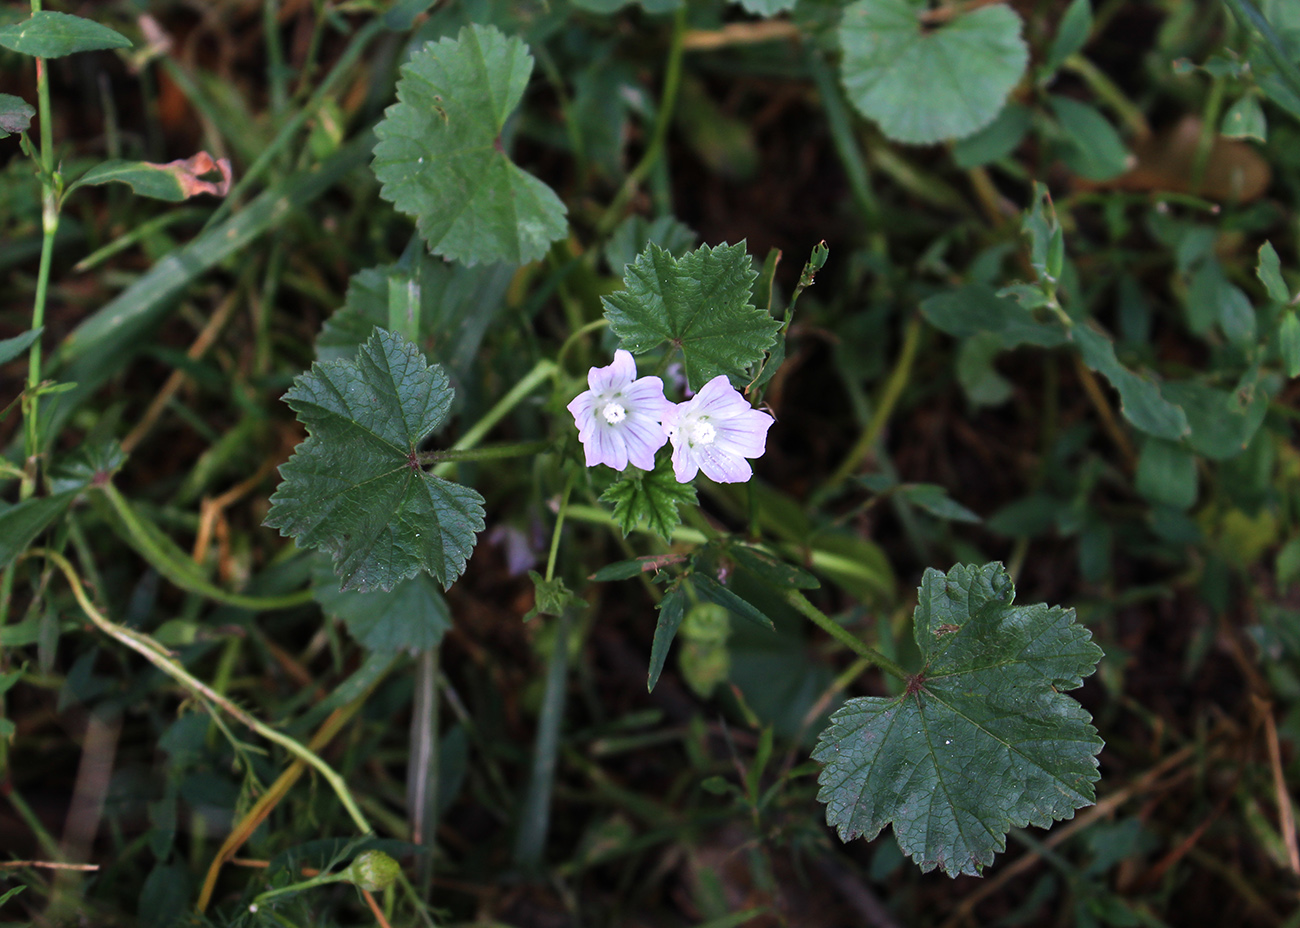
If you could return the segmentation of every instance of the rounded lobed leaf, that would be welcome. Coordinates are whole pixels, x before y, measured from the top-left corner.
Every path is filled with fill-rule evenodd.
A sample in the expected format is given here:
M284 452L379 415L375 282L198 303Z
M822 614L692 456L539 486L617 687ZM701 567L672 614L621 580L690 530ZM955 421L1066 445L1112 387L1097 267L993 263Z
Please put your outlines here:
M1028 65L1028 50L1020 35L1021 19L1009 6L995 5L960 14L932 28L918 18L922 8L910 0L861 0L845 9L840 31L842 80L850 101L862 114L876 121L886 136L905 143L928 144L969 135L993 121Z
M845 841L861 835L872 840L891 822L901 849L925 871L940 868L950 875L979 873L1005 846L1005 834L1013 827L1049 825L1094 802L1098 753L1103 745L1086 711L1062 692L1079 687L1103 654L1086 629L1074 623L1074 611L1042 606L1013 607L1014 587L1001 565L957 566L946 574L928 569L920 589L913 630L925 665L896 698L860 697L849 700L822 734L812 758L823 763L818 798L826 804L827 821Z

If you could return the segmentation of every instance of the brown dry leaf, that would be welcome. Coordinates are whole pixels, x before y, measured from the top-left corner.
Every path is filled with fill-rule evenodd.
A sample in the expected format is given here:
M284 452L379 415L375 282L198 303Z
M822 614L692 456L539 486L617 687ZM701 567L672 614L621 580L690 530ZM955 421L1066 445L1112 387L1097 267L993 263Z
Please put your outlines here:
M1186 116L1174 126L1134 144L1135 166L1117 179L1095 186L1132 191L1162 191L1192 194L1210 199L1245 203L1264 195L1271 180L1271 168L1250 144L1216 135L1212 142L1200 185L1194 185L1196 154L1202 129L1202 121L1194 116Z

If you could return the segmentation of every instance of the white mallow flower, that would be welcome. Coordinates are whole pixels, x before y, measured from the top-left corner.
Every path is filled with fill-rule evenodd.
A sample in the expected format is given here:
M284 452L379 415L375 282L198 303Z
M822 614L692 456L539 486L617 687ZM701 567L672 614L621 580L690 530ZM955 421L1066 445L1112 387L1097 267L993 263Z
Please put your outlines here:
M754 409L731 384L726 375L718 375L711 380L689 401L671 407L662 417L663 430L673 445L672 461L676 478L681 483L690 482L701 469L708 478L720 483L746 482L752 477L752 469L746 458L755 458L764 454L767 431L774 421L769 414Z
M662 417L673 406L665 399L662 379L656 376L636 377L636 365L630 352L620 349L615 352L613 363L607 367L591 368L588 374L589 389L579 395L566 406L574 417L584 449L587 467L602 463L621 471L630 463L643 470L653 470L655 453L668 440L660 425Z

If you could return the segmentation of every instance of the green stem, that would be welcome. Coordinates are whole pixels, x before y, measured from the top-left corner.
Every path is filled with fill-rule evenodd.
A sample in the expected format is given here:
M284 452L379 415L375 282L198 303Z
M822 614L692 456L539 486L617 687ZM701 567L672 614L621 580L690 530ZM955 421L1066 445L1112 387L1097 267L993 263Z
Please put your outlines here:
M574 481L572 473L566 482L561 498L548 555L545 579L548 583L553 579L558 550L563 526L567 513L568 505Z
M907 680L910 675L899 665L875 649L867 645L820 610L796 590L787 590L784 598L790 605L825 631L835 640L849 648L855 653L874 664L882 670L901 680Z
M688 4L682 4L676 12L663 89L660 100L659 110L651 139L641 159L629 174L597 224L596 233L598 238L605 238L620 220L624 209L642 182L658 161L662 153L675 108L681 77Z
M489 431L543 381L550 377L555 368L555 363L543 358L518 383L448 450L440 453L446 454L450 451L461 451L475 447ZM432 473L441 476L450 471L454 463L453 459L444 459Z
M197 568L187 556L167 540L150 531L112 483L106 483L99 487L126 534L125 540L148 562L166 578L181 588L224 604L256 611L268 611L292 608L312 602L311 589L275 596L258 596L228 592L212 584L198 574Z
M268 726L189 673L164 647L147 635L114 623L101 613L87 595L75 570L63 556L49 549L35 548L28 551L28 556L42 556L60 570L71 587L74 597L85 613L102 632L143 656L149 662L203 700L216 706L267 740L278 745L318 772L334 791L361 834L372 834L373 830L357 805L342 777L315 753L300 743Z
M831 477L823 487L821 494L823 497L853 474L870 452L892 414L903 389L908 382L919 344L922 327L920 316L913 316L906 331L902 348L886 383L878 404L865 430Z
M1106 74L1082 54L1076 53L1067 58L1063 63L1064 68L1075 73L1087 83L1092 91L1110 107L1139 139L1144 139L1150 136L1151 130L1143 113Z
M563 370L564 361L568 351L578 340L593 332L605 327L609 324L607 319L603 317L585 324L578 328L565 340L556 356L555 371L557 375Z
M43 326L55 240L59 223L59 204L57 184L54 174L54 148L47 59L37 57L36 62L40 147L40 174L42 189L42 247L35 290L31 325L33 329ZM38 337L29 348L28 376L22 402L24 413L24 463L19 498L25 500L35 493L37 470L36 463L39 452L39 399L37 392L42 377L42 341ZM32 13L41 12L41 0L31 0Z
M553 443L548 439L491 446L480 448L458 448L419 453L417 457L421 464L431 464L443 462L454 462L495 460L532 455L546 450Z

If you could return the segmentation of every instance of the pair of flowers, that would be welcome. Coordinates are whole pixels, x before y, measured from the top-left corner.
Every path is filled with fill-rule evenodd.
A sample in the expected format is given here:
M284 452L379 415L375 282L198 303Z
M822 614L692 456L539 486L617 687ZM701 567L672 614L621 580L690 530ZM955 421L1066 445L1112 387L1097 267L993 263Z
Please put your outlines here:
M657 376L636 377L636 365L630 352L619 349L611 366L590 369L588 376L589 388L568 404L583 442L587 467L602 463L621 471L630 463L643 470L653 470L655 453L667 442L673 442L672 462L677 482L688 483L702 470L710 479L722 483L746 482L753 475L748 459L763 455L767 431L774 421L770 415L752 408L724 374L713 378L690 400L675 405L665 398L663 381Z

